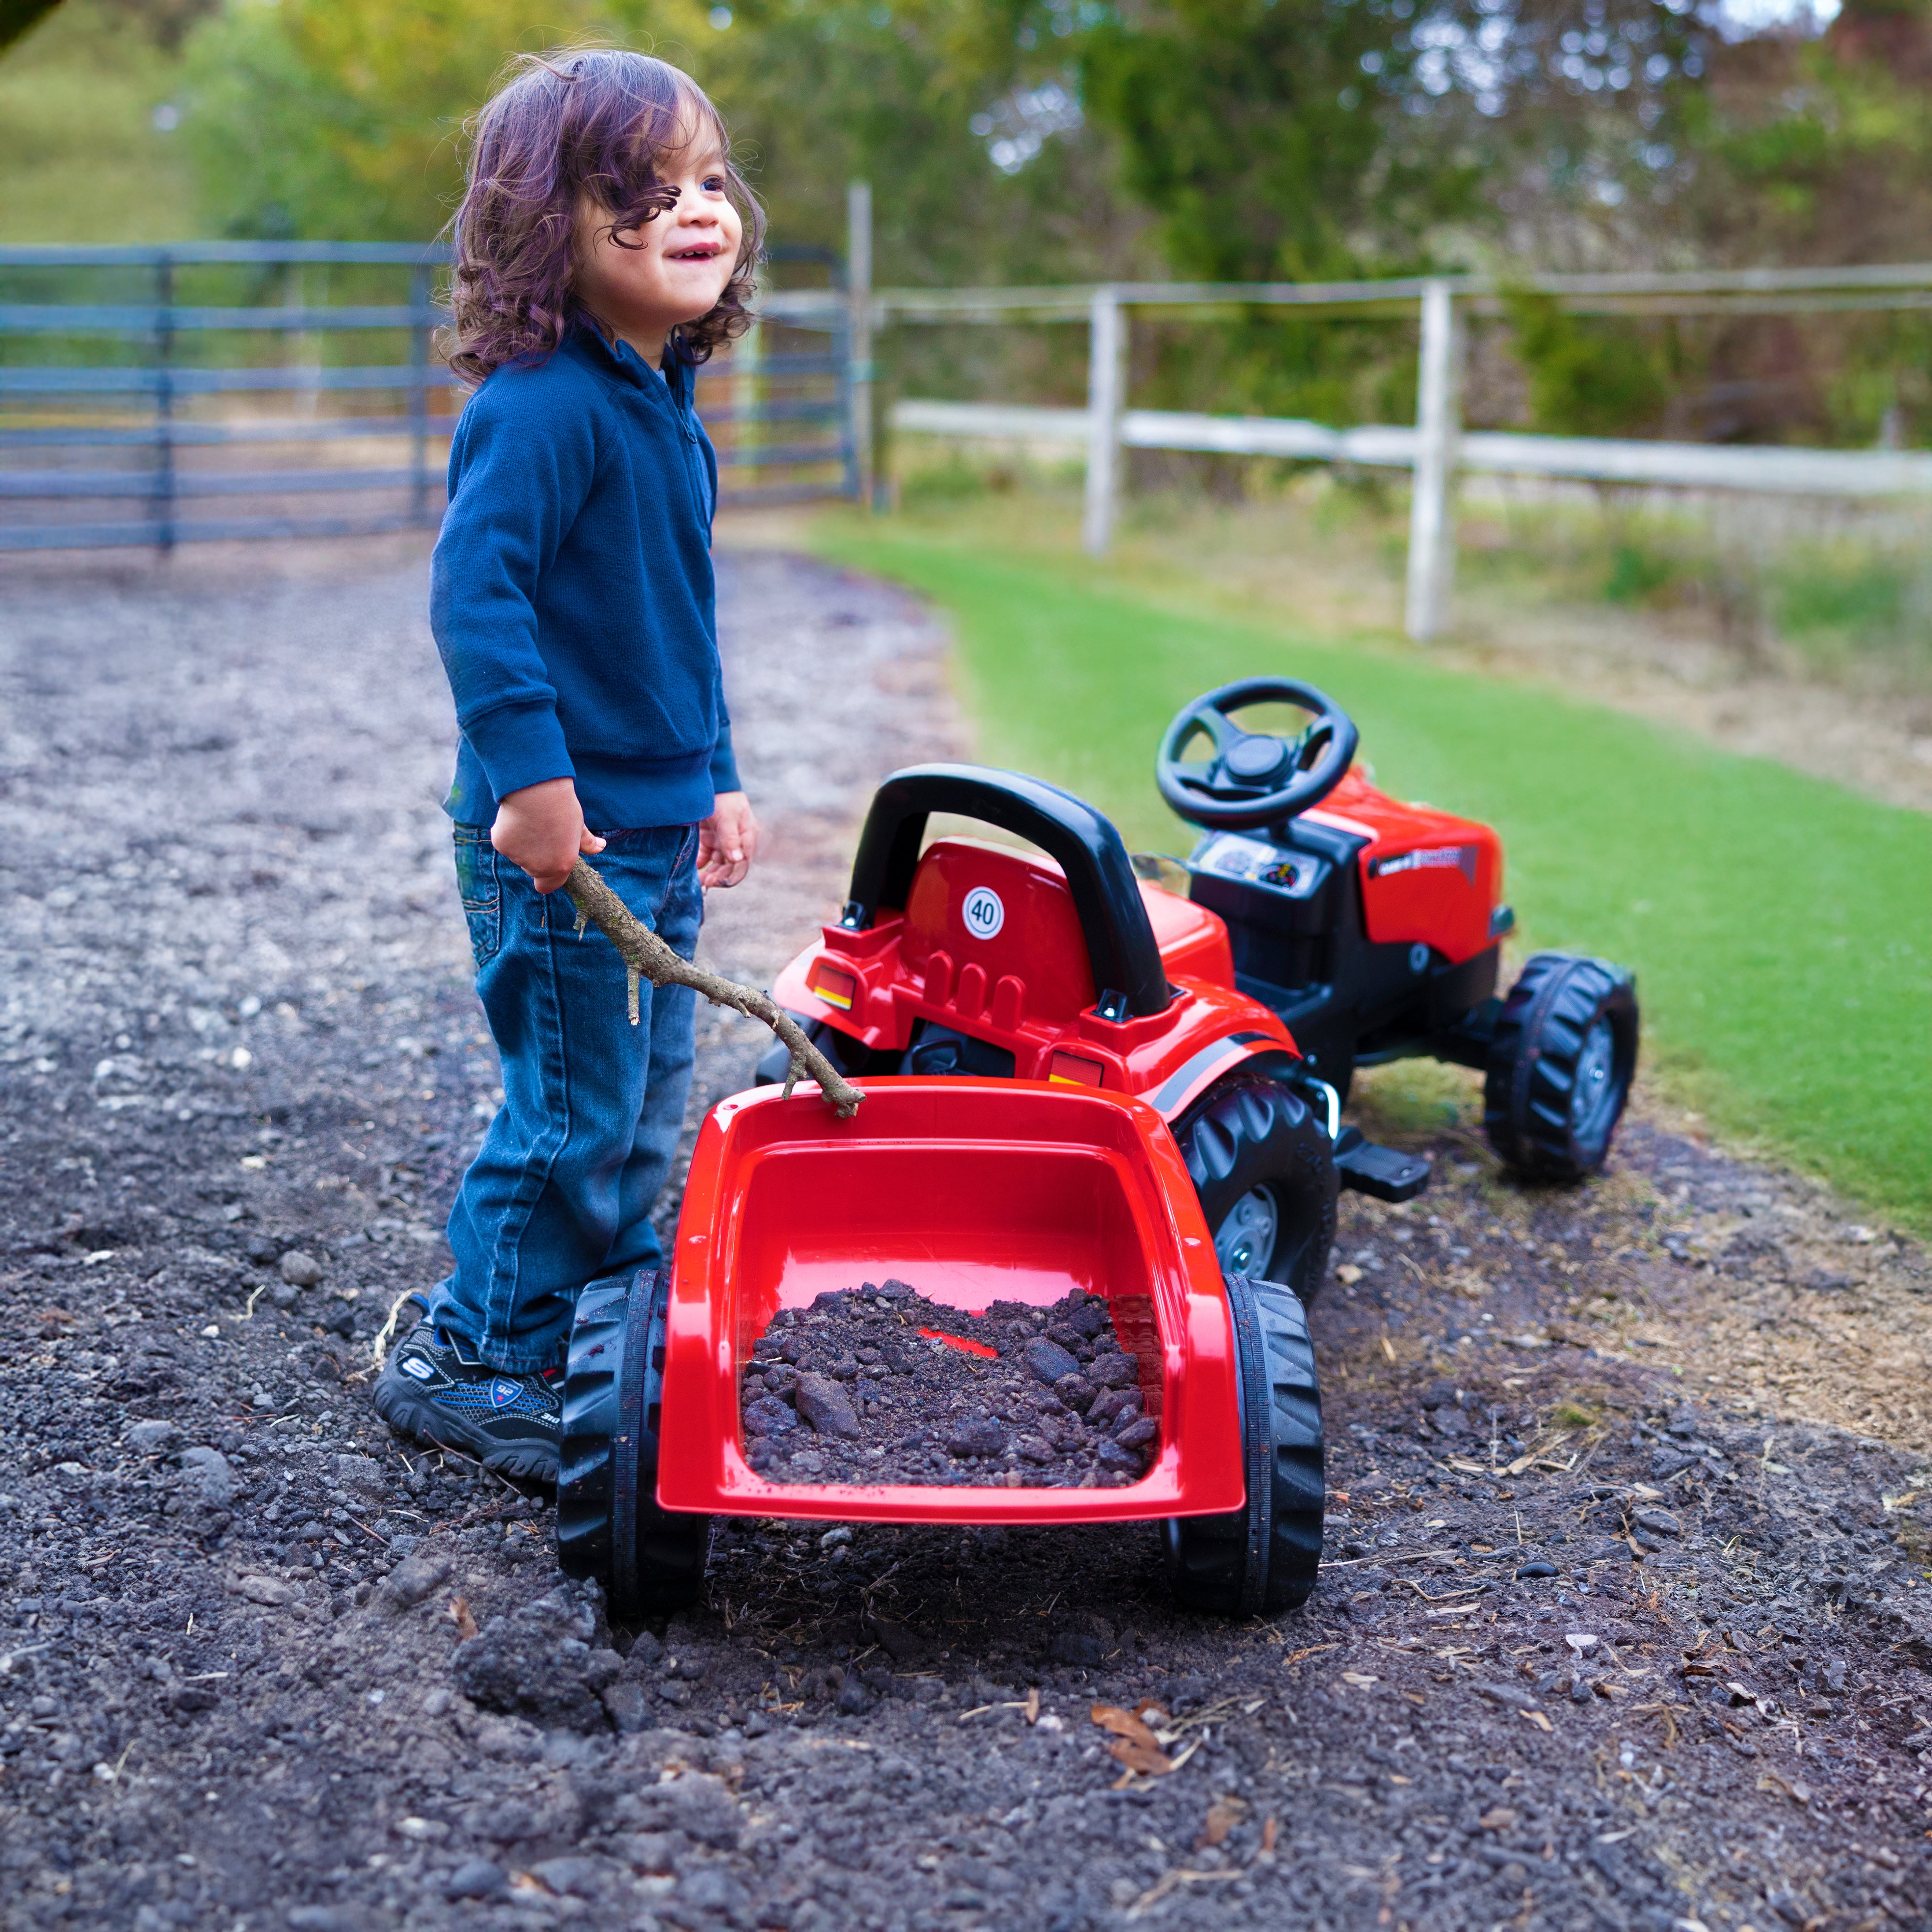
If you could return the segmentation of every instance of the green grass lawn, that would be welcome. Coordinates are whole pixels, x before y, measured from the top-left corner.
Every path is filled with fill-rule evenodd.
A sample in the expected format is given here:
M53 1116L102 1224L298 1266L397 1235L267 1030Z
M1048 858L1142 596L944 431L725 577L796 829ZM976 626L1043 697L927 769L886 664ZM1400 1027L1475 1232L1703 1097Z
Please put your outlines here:
M1384 787L1496 824L1506 844L1507 886L1525 947L1588 950L1634 966L1645 1013L1647 1064L1726 1130L1778 1147L1849 1191L1922 1228L1932 1214L1932 822L1774 764L1720 752L1696 738L1534 688L1441 668L1395 641L1301 634L1288 622L1191 608L1186 584L1102 566L1046 546L989 542L968 518L958 529L838 516L814 526L826 555L902 582L931 597L955 622L962 687L982 758L1058 782L1108 811L1132 847L1184 851L1190 831L1168 814L1152 788L1152 755L1162 728L1190 695L1236 676L1276 672L1312 681L1350 710Z

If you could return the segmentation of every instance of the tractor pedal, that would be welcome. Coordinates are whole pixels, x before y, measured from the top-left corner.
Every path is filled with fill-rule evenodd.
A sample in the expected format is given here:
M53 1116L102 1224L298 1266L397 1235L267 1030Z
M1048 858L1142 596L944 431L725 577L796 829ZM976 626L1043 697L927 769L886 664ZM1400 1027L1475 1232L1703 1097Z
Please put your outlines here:
M1342 1187L1390 1203L1405 1202L1423 1193L1430 1179L1430 1163L1366 1140L1356 1129L1345 1129L1338 1142L1335 1159Z

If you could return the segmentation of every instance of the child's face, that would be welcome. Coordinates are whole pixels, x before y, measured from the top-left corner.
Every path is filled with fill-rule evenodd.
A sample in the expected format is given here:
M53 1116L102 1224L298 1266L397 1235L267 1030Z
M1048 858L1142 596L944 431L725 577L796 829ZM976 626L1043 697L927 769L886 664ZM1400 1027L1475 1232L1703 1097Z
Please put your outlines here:
M679 324L698 320L716 307L737 263L742 232L740 216L728 200L722 152L713 133L706 128L678 154L664 158L658 166L659 179L679 195L676 205L638 229L625 231L621 247L608 230L609 213L586 197L578 210L573 286L584 308L656 364L667 334Z

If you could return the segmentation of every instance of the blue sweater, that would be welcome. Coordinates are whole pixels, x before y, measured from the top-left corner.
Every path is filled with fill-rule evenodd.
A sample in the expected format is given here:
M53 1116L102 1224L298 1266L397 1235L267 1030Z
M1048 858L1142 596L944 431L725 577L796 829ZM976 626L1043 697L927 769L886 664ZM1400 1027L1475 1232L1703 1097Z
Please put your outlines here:
M433 561L431 623L454 695L462 740L446 810L459 823L488 825L503 795L547 779L573 777L587 824L597 832L693 823L711 814L716 792L739 789L720 676L709 536L716 494L716 456L693 410L694 368L668 348L662 377L626 344L612 349L594 329L580 322L542 364L500 368L464 407L452 443L447 510Z

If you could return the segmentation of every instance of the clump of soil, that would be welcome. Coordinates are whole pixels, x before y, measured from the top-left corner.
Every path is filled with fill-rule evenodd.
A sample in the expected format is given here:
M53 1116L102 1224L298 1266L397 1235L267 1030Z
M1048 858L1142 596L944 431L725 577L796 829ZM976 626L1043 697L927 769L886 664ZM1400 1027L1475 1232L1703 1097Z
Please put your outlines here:
M757 1344L742 1383L741 1412L749 1463L776 1481L820 1485L857 1483L992 1486L1121 1487L1144 1474L1160 1432L1142 1387L1144 1360L1151 1372L1159 1360L1150 1306L1110 1302L1076 1290L1046 1309L996 1300L980 1316L932 1302L905 1282L892 1280L820 1294L808 1310L780 1310ZM1114 1322L1117 1311L1135 1347L1124 1347Z

